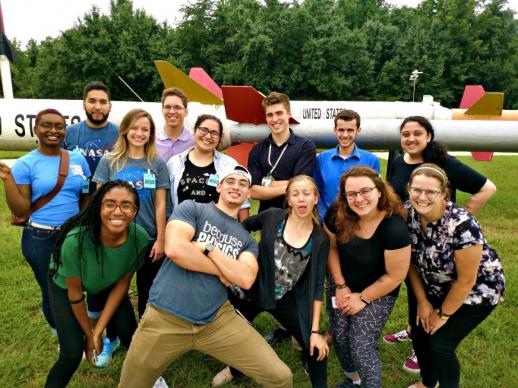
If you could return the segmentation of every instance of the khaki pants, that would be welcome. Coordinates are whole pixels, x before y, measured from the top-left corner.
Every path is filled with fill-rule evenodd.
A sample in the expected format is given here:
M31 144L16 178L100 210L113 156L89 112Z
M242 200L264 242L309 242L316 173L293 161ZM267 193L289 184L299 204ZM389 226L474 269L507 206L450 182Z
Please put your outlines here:
M255 380L262 385L270 387L293 387L293 376L288 366L281 361L275 352L255 329L244 319L238 315L227 300L222 306L217 313L215 318L209 324L197 325L149 305L134 335L122 369L119 387L124 388L139 388L152 387L155 381L174 359L191 350L196 350L211 356L226 364L234 367Z

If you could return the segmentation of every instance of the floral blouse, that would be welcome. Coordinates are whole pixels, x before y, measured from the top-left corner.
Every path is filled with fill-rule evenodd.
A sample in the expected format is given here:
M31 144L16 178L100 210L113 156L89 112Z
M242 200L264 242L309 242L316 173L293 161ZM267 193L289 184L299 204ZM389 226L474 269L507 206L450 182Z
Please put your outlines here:
M480 224L468 211L449 202L441 219L428 225L425 231L421 229L420 216L410 205L408 201L404 204L409 210L409 216L407 222L410 231L412 242L412 262L420 274L424 284L426 293L430 296L441 300L445 298L456 278L456 268L454 251L477 245L482 245L483 249L479 268L476 283L463 303L471 305L484 304L495 305L501 301L505 286L505 282L502 265L496 251L489 246L483 235Z

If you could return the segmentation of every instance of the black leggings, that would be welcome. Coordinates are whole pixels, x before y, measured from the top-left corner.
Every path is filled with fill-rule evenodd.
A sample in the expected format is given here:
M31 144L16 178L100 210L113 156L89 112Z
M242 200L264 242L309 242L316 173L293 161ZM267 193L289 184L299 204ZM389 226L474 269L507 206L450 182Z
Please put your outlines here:
M85 338L84 333L73 313L68 298L68 292L55 284L49 276L48 282L49 296L51 309L55 322L55 326L57 331L60 349L59 357L49 373L46 382L45 387L54 387L61 388L66 386L80 363L84 352ZM113 325L125 347L129 348L132 336L136 329L137 325L133 309L128 297L126 295L111 319L109 325Z
M455 350L462 340L491 313L495 306L487 305L469 305L463 304L435 334L430 335L425 332L421 326L416 326L414 321L411 332L412 342L419 362L423 384L428 387L434 387L438 381L441 388L455 388L459 387L460 374L460 365ZM441 303L431 303L435 308L439 307Z
M276 302L276 308L273 310L265 310L269 313L297 340L302 349L302 356L305 362L307 362L310 379L313 387L323 388L327 387L327 357L321 361L317 361L318 351L315 349L313 356L309 356L309 350L303 338L306 333L303 334L298 319L298 313L297 306L292 290L284 295L281 299ZM230 290L229 292L229 299L232 304L249 322L253 322L256 316L265 311L251 302L238 299ZM231 367L230 368L233 376L237 377L242 374L237 370Z
M138 311L139 319L141 318L145 311L147 303L149 296L149 292L153 282L160 268L164 261L164 257L155 262L152 262L152 258L148 257L155 242L155 239L149 243L145 258L144 263L141 268L137 270L136 279L136 283L138 295Z

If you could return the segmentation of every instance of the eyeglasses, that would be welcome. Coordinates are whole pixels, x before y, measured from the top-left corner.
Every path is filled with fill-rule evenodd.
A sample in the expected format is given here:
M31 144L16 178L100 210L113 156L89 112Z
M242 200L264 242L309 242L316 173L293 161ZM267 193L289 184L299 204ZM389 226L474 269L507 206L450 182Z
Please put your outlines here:
M209 130L209 128L200 126L197 128L202 136L209 134L212 139L219 139L221 135L220 132L219 132L215 130Z
M409 191L410 195L417 197L419 197L424 193L426 197L432 199L437 197L443 192L441 191L434 190L428 189L422 189L414 187L409 187Z
M356 191L352 191L346 192L346 195L347 199L352 200L356 199L357 195L359 194L362 198L366 198L370 196L373 190L376 189L376 186L372 187L366 187L357 192Z
M46 129L50 129L54 128L57 130L63 130L67 127L65 126L67 125L60 123L42 122L37 125L41 127L42 128Z
M180 111L186 108L184 106L176 105L164 105L162 109L166 111L168 111L172 110L176 112Z
M121 212L130 214L134 212L136 210L136 206L133 203L129 202L123 202L120 204L118 204L114 201L107 200L102 202L102 209L106 211L113 212L117 207L119 208Z

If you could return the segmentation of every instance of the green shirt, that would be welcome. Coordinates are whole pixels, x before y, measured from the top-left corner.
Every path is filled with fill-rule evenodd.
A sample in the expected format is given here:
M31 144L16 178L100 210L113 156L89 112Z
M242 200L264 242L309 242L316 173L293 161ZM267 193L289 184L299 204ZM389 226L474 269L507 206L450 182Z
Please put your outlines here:
M79 252L79 243L80 227L73 228L67 235L61 248L61 263L53 280L61 288L66 289L65 277L80 277L84 290L91 294L96 294L114 284L129 272L134 272L143 265L148 243L148 233L140 226L133 223L129 225L129 232L127 240L118 248L101 247L103 253L99 250L99 257L96 257L95 247L93 241L88 235L84 237L82 252ZM53 260L51 260L50 268L55 269Z

